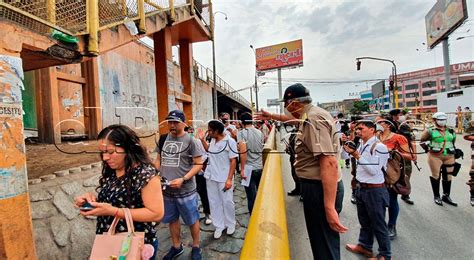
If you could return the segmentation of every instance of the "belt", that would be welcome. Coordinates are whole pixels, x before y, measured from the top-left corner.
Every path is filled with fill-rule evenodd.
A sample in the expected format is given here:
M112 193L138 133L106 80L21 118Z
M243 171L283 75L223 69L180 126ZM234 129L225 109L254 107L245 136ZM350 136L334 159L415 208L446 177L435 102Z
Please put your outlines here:
M308 179L302 178L297 179L299 180L299 182L303 183L316 184L320 184L323 182L320 180Z
M362 188L366 188L364 189L371 188L380 188L385 187L385 184L383 183L377 184L363 183L359 183L359 186Z

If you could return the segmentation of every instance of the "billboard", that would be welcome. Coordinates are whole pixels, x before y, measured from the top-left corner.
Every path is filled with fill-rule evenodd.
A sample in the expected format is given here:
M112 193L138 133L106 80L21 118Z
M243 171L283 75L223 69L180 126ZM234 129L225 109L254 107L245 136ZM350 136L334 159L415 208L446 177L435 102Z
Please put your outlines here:
M274 106L280 106L281 102L279 102L279 99L267 99L267 107Z
M466 0L438 0L432 8L425 17L426 30L427 34L427 44L429 48L433 48L441 41L445 38L460 25L467 19L467 11Z
M385 81L381 81L377 83L373 85L372 84L371 90L372 88L372 98L374 99L379 98L383 96L384 96L385 92Z
M303 56L302 39L275 45L259 48L256 49L256 64L258 72L272 70L280 68L299 66L303 66Z

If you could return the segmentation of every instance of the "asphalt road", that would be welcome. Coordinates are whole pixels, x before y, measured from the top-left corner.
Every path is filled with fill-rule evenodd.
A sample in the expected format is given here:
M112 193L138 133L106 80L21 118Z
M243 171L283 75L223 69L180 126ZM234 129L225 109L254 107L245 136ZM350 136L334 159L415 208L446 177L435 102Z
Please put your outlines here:
M393 259L474 259L474 209L469 202L470 195L466 182L469 178L470 160L470 144L462 138L458 138L456 146L463 150L465 154L460 174L453 181L451 197L460 206L454 207L448 205L440 206L434 204L433 197L429 180L430 173L427 163L427 155L419 155L418 163L422 169L419 173L415 167L412 176L412 192L411 197L414 201L415 205L409 205L399 199L400 207L400 212L397 223L398 236L392 243ZM305 224L302 204L297 197L286 196L287 217L291 254L291 259L313 259ZM350 185L351 176L349 170L344 168L342 172L345 190L343 211L340 216L342 223L350 229L341 236L341 259L366 259L348 252L345 248L346 243L357 243L360 227L357 217L356 206L350 203L351 192ZM291 174L288 156L283 154L282 166L285 192L294 189L294 184ZM374 252L377 252L378 247L375 241ZM282 146L278 147L284 150L283 143L278 142Z

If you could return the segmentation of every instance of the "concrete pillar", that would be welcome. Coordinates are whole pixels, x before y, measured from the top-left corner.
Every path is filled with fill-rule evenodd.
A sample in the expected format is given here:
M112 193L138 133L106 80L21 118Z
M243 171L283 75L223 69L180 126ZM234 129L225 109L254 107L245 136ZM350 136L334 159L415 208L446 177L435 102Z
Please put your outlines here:
M23 74L22 61L19 57L19 53L14 53L6 51L0 45L0 259L36 259L35 247L31 217L31 211L27 183L27 174L23 124L22 101L21 91L23 87Z
M180 48L179 49L180 53L179 54L180 62L181 78L181 82L184 87L184 94L188 95L192 98L192 89L194 86L194 79L193 72L194 74L193 65L193 58L192 43L189 42L189 40L180 40L179 43ZM183 102L183 108L186 118L188 121L193 119L192 102Z
M88 131L88 135L89 139L96 139L103 127L102 124L102 110L100 100L99 75L97 58L92 58L81 65L83 74L86 79L86 83L85 88L83 92L84 98L83 102L84 106L84 113L86 117L85 124Z
M175 106L175 100L174 91L173 80L174 75L173 74L172 47L172 42L171 27L166 27L153 35L154 44L155 64L156 88L158 107L159 134L167 133L168 130L165 124L162 123L165 119L170 110L172 110Z

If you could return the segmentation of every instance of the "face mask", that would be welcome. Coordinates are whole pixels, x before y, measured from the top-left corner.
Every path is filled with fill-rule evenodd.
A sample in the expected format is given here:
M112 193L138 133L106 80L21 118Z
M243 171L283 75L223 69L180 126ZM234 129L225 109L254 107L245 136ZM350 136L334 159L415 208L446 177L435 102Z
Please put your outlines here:
M222 119L222 122L224 125L227 124L228 120L226 119Z
M379 131L383 132L384 130L384 129L380 124L376 124L376 131Z
M436 124L440 126L446 126L447 122L446 120L436 120Z
M405 122L406 121L406 117L404 116L400 116L398 121L401 123Z

